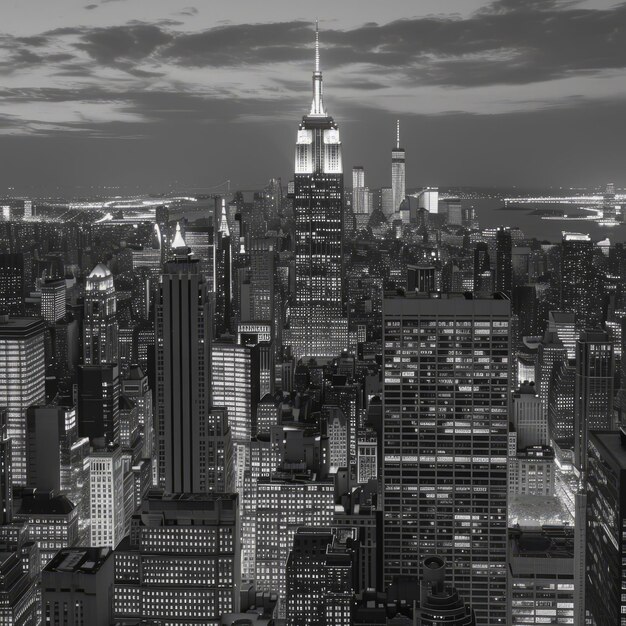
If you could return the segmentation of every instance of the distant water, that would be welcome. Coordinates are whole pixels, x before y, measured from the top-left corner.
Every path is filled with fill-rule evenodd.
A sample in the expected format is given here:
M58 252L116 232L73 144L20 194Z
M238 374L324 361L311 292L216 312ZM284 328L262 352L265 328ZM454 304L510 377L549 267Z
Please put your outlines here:
M523 205L523 210L498 210L505 205L503 200L487 198L481 199L463 200L463 206L474 206L481 229L502 226L519 227L527 237L533 237L542 241L546 240L556 243L561 241L563 231L578 232L589 234L594 242L608 238L612 243L626 241L626 224L621 224L617 226L603 226L594 221L580 220L543 219L539 216L529 214L537 208L545 208L545 205ZM550 205L550 209L562 209L566 214L575 212L575 205Z

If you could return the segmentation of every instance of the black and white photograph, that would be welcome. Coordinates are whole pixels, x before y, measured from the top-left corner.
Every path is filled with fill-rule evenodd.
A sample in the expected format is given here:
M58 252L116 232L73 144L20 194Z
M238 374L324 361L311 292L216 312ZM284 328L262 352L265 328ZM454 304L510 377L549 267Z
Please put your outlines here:
M13 626L626 626L626 0L0 0L0 625Z

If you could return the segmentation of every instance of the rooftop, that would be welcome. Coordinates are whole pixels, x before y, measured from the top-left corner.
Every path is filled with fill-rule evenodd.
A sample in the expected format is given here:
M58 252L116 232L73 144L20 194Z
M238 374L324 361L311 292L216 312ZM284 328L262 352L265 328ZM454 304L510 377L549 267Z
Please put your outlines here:
M80 572L90 574L95 574L112 552L111 548L107 547L95 547L91 548L69 548L61 549L47 565L44 571L49 572Z

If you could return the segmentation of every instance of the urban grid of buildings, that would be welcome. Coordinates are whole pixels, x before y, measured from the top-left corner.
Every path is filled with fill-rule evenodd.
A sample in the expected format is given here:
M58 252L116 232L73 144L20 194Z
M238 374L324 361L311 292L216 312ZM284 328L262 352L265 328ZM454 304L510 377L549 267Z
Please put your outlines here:
M353 166L352 185L346 188L339 127L324 104L317 28L311 106L297 127L293 181L271 180L263 190L97 206L13 198L3 201L0 241L0 620L1 626L366 625L478 626L552 624L626 625L626 366L626 248L565 232L561 242L539 242L513 227L481 228L468 200L429 186L414 193L406 189L406 158L397 121L388 188L369 189L364 166ZM607 218L621 221L622 211L612 184L601 201Z

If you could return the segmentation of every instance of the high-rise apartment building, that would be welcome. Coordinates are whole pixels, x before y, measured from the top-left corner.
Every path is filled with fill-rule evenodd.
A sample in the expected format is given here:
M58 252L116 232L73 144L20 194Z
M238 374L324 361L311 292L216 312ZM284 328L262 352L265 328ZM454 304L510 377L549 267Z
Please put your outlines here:
M164 495L152 492L143 502L141 508L132 518L130 534L115 552L113 611L115 620L152 620L174 626L194 624L220 624L221 615L239 611L240 559L240 536L237 494L224 493Z
M340 136L338 126L325 110L322 95L322 74L319 62L319 41L316 29L316 59L313 77L313 100L309 114L304 116L298 130L295 157L294 194L295 232L295 301L290 321L290 341L295 356L335 356L348 346L347 322L344 312L343 203L343 171Z
M397 214L400 210L400 205L405 198L406 194L405 154L405 149L400 147L400 123L398 119L396 122L396 144L392 151L392 169L391 173L392 181L392 196L393 212Z
M118 337L117 298L112 274L106 265L101 263L94 268L87 278L85 284L85 296L83 330L83 360L86 365L110 365L118 362Z
M7 407L7 432L11 442L11 458L13 483L25 485L27 480L26 463L26 412L29 406L45 403L45 395L44 322L37 318L12 318L4 314L0 318L0 382L0 407Z
M507 454L509 402L510 304L507 298L473 298L469 295L447 294L439 297L390 297L383 301L384 346L383 489L384 580L388 586L396 575L419 576L422 561L428 554L436 554L455 564L452 583L475 610L480 623L487 625L504 624L506 616Z

